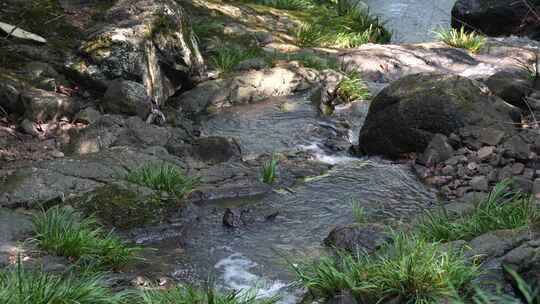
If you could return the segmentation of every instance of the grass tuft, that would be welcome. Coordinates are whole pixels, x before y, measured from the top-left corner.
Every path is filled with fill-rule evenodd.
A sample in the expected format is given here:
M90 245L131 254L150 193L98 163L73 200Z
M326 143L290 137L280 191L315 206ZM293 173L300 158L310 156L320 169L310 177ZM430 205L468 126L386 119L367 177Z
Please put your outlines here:
M367 221L367 217L365 209L362 207L359 201L352 199L351 201L352 213L354 218L357 223L366 223Z
M194 288L186 285L179 285L177 286L166 290L160 289L149 289L144 291L141 296L142 304L227 304L272 304L277 302L278 298L273 297L262 299L257 298L257 291L254 289L240 292L236 291L224 294L218 292L213 288L209 287L203 290Z
M486 199L478 203L470 213L463 215L457 219L452 218L444 209L436 212L427 212L423 219L419 223L417 227L418 234L427 239L433 241L469 240L475 237L490 231L502 229L514 229L526 227L531 224L539 221L540 217L540 211L535 205L530 196L520 192L510 190L511 184L511 180L506 180L497 184L492 190Z
M371 98L371 94L369 90L363 81L358 73L351 73L338 83L337 88L337 93L340 98L344 101L348 103L357 100L367 100Z
M19 259L15 268L0 271L0 303L5 304L55 304L66 303L89 304L117 304L124 303L125 294L121 293L114 294L105 286L103 278L98 275L85 275L79 278L74 277L73 275L61 276L49 274L39 271L28 271L23 268Z
M343 11L341 15L335 7L318 6L312 10L309 18L296 30L295 34L298 45L302 47L315 47L320 46L325 47L348 48L358 47L363 44L370 43L389 43L391 38L391 33L385 29L384 24L379 18L371 14L366 10L352 8Z
M270 185L274 183L277 178L278 160L278 158L274 155L273 154L271 160L268 161L263 164L261 171L261 181L265 183Z
M445 43L450 46L466 49L474 53L478 52L482 48L486 41L485 37L475 32L466 32L464 27L461 27L461 29L440 29L434 32L439 40Z
M99 226L93 217L82 218L81 214L71 209L57 207L53 207L34 216L32 220L35 233L34 241L44 250L56 255L72 258L81 262L102 267L111 267L116 268L126 264L135 258L139 248L126 246L121 240L110 233L106 233Z
M464 289L478 274L478 267L473 264L467 263L461 252L444 251L438 243L431 243L421 238L403 234L396 234L392 242L376 255L372 256L361 253L351 254L343 252L334 257L324 257L313 263L302 264L293 266L301 285L307 288L319 296L329 298L343 291L349 291L362 303L380 303L399 299L398 303L432 303L441 298L454 296L457 290Z
M199 185L200 181L199 177L187 177L182 170L182 169L176 166L162 163L164 164L148 164L131 171L126 175L125 179L130 182L151 188L155 190L168 192L181 199L188 195L190 193Z

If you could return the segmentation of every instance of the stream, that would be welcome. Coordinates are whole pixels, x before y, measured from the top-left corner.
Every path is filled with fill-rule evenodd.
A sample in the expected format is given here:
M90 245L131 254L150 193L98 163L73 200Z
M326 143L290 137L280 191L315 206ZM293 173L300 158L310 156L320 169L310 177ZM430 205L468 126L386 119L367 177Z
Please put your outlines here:
M349 145L357 143L358 134L370 104L359 102L337 109L333 118L322 118L306 96L272 97L259 103L231 108L209 118L203 124L204 134L237 138L244 158L261 154L297 150L309 151L314 159L334 165L329 172L321 176L310 178L288 189L278 189L264 196L206 202L202 204L200 220L183 232L182 242L171 238L149 244L158 251L153 256L166 273L181 281L205 280L211 277L218 287L228 290L242 290L257 287L260 297L279 295L283 304L298 303L303 292L291 286L294 277L285 260L312 259L324 252L321 242L335 226L353 223L351 200L359 201L370 221L382 222L407 220L437 202L436 193L421 183L406 164L398 164L377 158L363 159L350 157L346 151L328 148L328 138L336 138ZM394 41L401 43L429 41L433 36L432 30L440 26L448 26L452 0L417 1L413 0L368 0L371 10L383 18L394 33ZM235 229L222 226L222 216L227 207L244 207L252 220L247 226Z
M310 152L316 160L334 165L325 175L310 178L289 189L278 189L267 195L247 198L212 201L201 204L202 213L199 220L183 233L181 244L176 239L167 239L150 245L160 253L151 255L177 280L205 280L211 276L219 287L230 290L248 289L257 286L260 296L280 295L283 303L297 303L301 296L300 292L290 286L294 278L286 263L286 259L311 258L318 256L324 249L321 245L322 241L334 227L353 223L351 201L355 200L361 203L371 221L381 222L406 220L436 203L436 193L424 186L411 172L408 165L395 163L377 158L364 159L349 157L346 152L331 152L324 142L330 137L342 138L349 145L356 140L361 123L365 118L369 104L361 101L338 109L333 119L319 117L316 109L306 97L298 96L272 98L256 104L234 107L210 118L204 123L205 134L237 138L245 155L276 152L296 149ZM244 207L249 210L248 217L253 220L245 227L232 229L222 225L222 217L226 207ZM346 120L351 129L344 133L338 125Z

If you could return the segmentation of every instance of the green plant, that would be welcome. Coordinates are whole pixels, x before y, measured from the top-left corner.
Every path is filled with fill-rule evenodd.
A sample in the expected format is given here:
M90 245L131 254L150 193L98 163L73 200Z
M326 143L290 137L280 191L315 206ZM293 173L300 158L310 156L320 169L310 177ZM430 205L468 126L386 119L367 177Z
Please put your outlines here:
M121 240L110 233L105 233L99 226L93 217L82 218L81 214L71 209L57 207L53 207L34 216L32 220L35 235L33 240L44 250L57 255L69 257L85 263L93 264L98 266L115 267L119 267L134 259L140 248L127 246Z
M274 155L272 155L271 159L263 164L261 171L261 181L267 184L273 184L277 178L278 160L278 158Z
M0 303L5 304L59 304L63 303L92 304L121 304L125 298L125 293L120 293L114 294L105 286L103 278L99 275L85 275L79 278L69 274L65 276L60 276L46 273L39 271L28 271L24 269L19 259L15 268L0 271Z
M450 46L466 49L474 53L478 52L486 42L486 38L484 36L480 35L475 32L466 32L464 27L461 27L461 29L440 29L434 32L438 38L438 39Z
M301 284L316 294L328 298L342 291L348 290L363 303L379 303L399 299L401 303L431 303L440 298L453 296L456 292L465 288L479 273L476 265L467 262L460 252L448 251L443 250L438 243L431 243L419 237L399 233L395 235L392 241L380 252L373 256L368 255L360 252L353 254L342 252L335 257L324 257L313 263L302 263L292 266Z
M310 47L321 46L326 47L349 48L356 47L366 43L385 43L389 42L392 36L390 32L385 29L384 24L378 17L371 15L369 11L355 8L344 10L341 15L334 7L319 6L311 10L310 16L295 32L297 44L303 47Z
M468 240L487 232L500 229L513 229L525 227L540 220L540 211L531 199L530 196L517 191L510 190L511 184L511 180L506 180L497 184L492 190L487 198L476 204L472 211L455 219L450 216L444 209L436 212L427 212L425 216L420 220L417 226L417 230L418 234L427 239L434 241L450 241L463 239Z
M367 222L367 218L366 214L365 209L361 206L359 201L352 199L351 202L352 211L353 215L354 218L357 223L363 223Z
M205 20L204 22L194 23L192 27L193 31L195 35L198 39L210 37L213 34L218 34L221 30L221 33L224 26L222 22L213 20Z
M212 286L202 290L185 285L179 285L177 286L166 290L154 289L149 289L144 291L141 296L142 304L272 304L277 302L278 298L274 297L263 299L258 299L256 290L254 289L240 292L235 291L224 294L217 292Z
M234 46L226 46L216 49L210 59L212 65L216 68L222 73L228 73L232 72L237 65L242 61L260 56L260 50L256 49L242 49L238 47Z
M371 98L371 94L369 90L362 80L358 73L351 73L344 78L338 83L337 88L337 92L338 96L348 103L357 100L367 100Z
M125 179L130 182L148 187L160 191L164 191L173 194L180 199L183 198L194 190L200 182L199 177L187 177L179 167L163 163L161 164L147 164L131 171L126 175Z

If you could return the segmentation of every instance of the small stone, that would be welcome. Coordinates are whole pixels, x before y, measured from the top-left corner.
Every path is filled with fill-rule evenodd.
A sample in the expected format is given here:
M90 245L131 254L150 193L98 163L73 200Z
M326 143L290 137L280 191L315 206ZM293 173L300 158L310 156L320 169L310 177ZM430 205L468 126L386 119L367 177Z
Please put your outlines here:
M227 208L223 216L223 225L233 228L238 228L244 225L244 221L242 219L242 212L240 209L236 208Z
M474 176L470 182L471 187L475 190L478 191L488 191L489 187L487 178L484 176Z
M505 132L496 129L490 128L482 128L479 133L479 141L483 143L491 146L495 146L499 144L504 137L505 136Z
M498 170L494 168L487 174L488 181L490 182L494 182L498 181L499 170Z
M489 159L493 156L495 151L495 147L491 146L485 146L487 147L482 147L477 153L478 159L481 161L485 161Z
M467 169L471 171L476 171L478 168L478 164L474 162L470 162L467 166Z
M513 176L514 175L519 175L524 171L525 167L525 165L521 163L517 162L513 164L511 168Z
M51 156L56 158L60 158L64 157L64 153L60 151L56 150L54 150L50 152L50 154Z

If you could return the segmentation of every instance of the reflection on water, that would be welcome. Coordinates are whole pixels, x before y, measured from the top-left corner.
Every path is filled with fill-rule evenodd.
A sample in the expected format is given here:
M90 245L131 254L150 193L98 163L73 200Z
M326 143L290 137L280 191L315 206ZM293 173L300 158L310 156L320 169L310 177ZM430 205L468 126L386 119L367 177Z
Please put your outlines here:
M433 31L438 28L443 27L449 27L451 19L451 10L456 0L365 0L372 12L382 17L387 23L388 28L394 33L393 42L398 43L413 43L433 41L434 37Z

